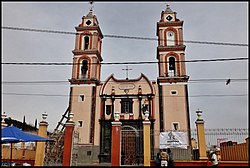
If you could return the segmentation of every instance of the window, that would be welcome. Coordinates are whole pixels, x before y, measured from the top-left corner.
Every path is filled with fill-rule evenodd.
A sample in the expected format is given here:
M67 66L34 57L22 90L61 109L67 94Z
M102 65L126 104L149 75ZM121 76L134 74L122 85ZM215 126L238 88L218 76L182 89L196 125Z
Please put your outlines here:
M170 93L170 95L177 95L177 91L175 90L171 90Z
M170 57L169 60L168 66L169 64L168 71L169 71L168 76L169 76L172 77L170 76L175 76L175 70L176 72L175 65L175 58L174 57Z
M122 99L121 102L121 113L133 113L132 103L133 103L132 99Z
M78 121L78 127L83 127L83 121Z
M173 122L172 125L172 129L175 130L175 131L180 129L179 126L179 122Z
M85 36L84 39L84 48L83 49L85 50L89 48L89 36Z
M82 63L81 68L81 72L82 78L87 78L88 64L88 60L83 60Z
M109 115L111 114L112 106L110 105L106 105L106 114Z
M87 156L91 156L91 151L87 151Z
M83 96L85 95L80 95L79 98L79 102L83 102L85 97Z

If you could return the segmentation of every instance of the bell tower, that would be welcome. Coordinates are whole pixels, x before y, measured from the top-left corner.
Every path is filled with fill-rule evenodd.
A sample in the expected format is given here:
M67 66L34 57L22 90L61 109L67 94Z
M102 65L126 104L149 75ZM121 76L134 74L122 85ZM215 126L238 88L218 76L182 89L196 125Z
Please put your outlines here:
M82 17L82 22L78 25L80 26L75 27L76 31L75 49L72 51L74 55L73 59L73 63L72 78L71 82L84 83L99 83L100 81L101 64L100 63L102 62L101 51L102 40L103 36L96 16L93 13L91 8L90 11L87 15Z
M157 24L157 29L158 43L157 52L158 66L159 74L157 80L159 92L159 109L160 127L160 131L177 130L190 130L189 115L188 95L188 91L187 84L189 77L186 73L185 60L185 47L186 47L183 43L183 21L179 20L176 15L176 12L173 12L167 4L165 11L162 11L160 20Z
M83 16L80 24L75 28L76 30L75 47L73 51L73 56L72 77L73 78L69 79L70 85L70 110L74 115L73 119L76 124L76 127L79 133L80 143L84 144L89 146L94 145L95 133L95 125L98 124L96 120L97 115L96 113L98 106L97 107L98 101L96 95L100 86L101 63L103 60L101 54L101 50L103 35L100 28L97 18L93 13L92 6L89 12L86 16Z

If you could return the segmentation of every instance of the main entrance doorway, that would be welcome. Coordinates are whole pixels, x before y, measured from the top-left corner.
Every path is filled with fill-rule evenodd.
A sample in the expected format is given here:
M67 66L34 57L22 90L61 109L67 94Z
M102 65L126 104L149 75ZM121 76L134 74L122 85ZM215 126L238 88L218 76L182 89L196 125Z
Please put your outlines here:
M122 140L121 147L121 165L132 165L134 166L139 165L143 165L143 136L142 131L137 129L132 126L128 125L123 125L121 131L121 142Z

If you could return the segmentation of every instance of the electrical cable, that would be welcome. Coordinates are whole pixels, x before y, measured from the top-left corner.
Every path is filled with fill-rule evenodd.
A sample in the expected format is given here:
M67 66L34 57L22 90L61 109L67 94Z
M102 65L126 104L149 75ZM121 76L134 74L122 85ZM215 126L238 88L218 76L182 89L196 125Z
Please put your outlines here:
M76 35L80 35L80 33L70 32L65 31L49 30L38 29L28 28L15 27L5 26L0 27L3 29L14 30L24 31L37 32L50 33L59 34ZM181 41L187 43L204 44L222 45L233 46L243 46L247 47L249 46L248 44L234 43L217 42L199 41ZM117 35L103 35L104 37L113 38L131 39L144 40L149 40L158 41L158 39L156 38L138 37L131 36ZM165 41L160 39L159 41ZM170 41L172 40L168 40L166 41Z
M66 63L64 62L60 63L56 62L52 63L46 62L3 62L0 64L7 65L78 65L82 63ZM234 61L247 60L250 58L244 57L242 58L226 58L208 59L199 59L195 60L175 61L176 62L209 62L226 61ZM164 62L152 61L141 61L135 62L135 61L133 62L115 62L97 63L88 63L90 64L94 64L111 65L129 64L147 64L164 63L168 63L169 61Z

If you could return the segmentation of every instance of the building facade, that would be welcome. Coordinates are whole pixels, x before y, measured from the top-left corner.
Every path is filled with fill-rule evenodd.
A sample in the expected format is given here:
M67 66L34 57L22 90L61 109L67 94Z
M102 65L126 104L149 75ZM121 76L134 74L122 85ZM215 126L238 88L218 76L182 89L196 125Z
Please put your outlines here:
M121 162L125 165L138 164L143 163L143 123L145 111L149 111L149 119L151 122L151 156L153 160L155 151L159 150L159 136L160 132L169 131L179 131L183 130L187 132L187 137L188 145L191 146L189 116L188 93L187 83L189 78L186 73L185 60L185 46L183 43L183 22L177 18L176 12L173 12L167 4L166 10L162 11L160 20L157 24L157 31L158 43L156 57L158 61L158 75L156 82L152 82L142 73L137 79L116 79L113 73L103 82L101 82L101 65L103 60L102 53L102 43L103 35L98 21L91 8L87 15L82 17L82 21L76 28L75 47L73 51L73 59L72 78L69 79L70 85L70 110L74 115L74 120L76 124L75 129L79 134L78 149L78 164L99 162L100 163L111 163L111 144L116 142L111 142L111 122L114 121L114 113L119 111L122 125L121 144Z

